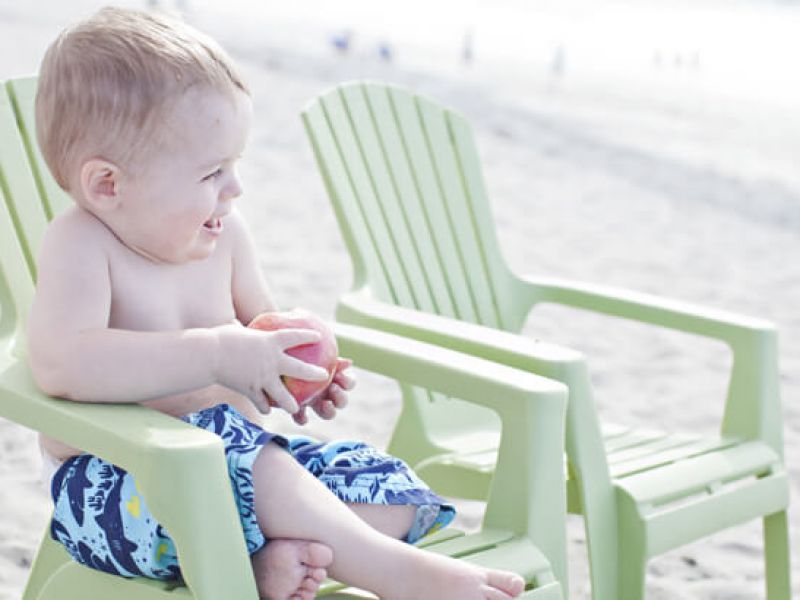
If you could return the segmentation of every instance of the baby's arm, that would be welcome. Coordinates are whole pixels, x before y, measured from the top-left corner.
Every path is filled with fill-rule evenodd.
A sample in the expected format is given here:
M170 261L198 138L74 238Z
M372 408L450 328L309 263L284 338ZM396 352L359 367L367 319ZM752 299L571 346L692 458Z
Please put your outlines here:
M47 231L39 259L37 290L29 320L29 358L35 380L45 393L80 401L95 402L138 402L219 383L246 395L262 410L267 410L264 392L289 411L297 405L279 381L282 374L313 380L325 379L324 370L290 357L283 352L285 348L318 340L318 333L302 331L257 332L234 324L209 329L151 332L108 329L111 300L110 274L106 252L108 232L89 216L72 214L56 221Z
M254 243L246 222L240 213L234 209L226 223L234 238L232 291L237 320L246 325L261 312L278 310L277 306L270 294L266 283L259 267ZM337 371L332 384L325 393L309 406L322 418L328 420L335 416L337 410L345 407L347 403L347 392L355 386L355 378L347 371L352 363L345 359L340 359L337 367ZM305 424L307 420L305 409L293 413L294 420L299 424Z
M258 260L255 245L246 222L240 212L234 208L226 220L226 226L233 240L232 295L236 317L242 324L247 325L258 315L264 312L278 310L278 306L273 299L258 264Z

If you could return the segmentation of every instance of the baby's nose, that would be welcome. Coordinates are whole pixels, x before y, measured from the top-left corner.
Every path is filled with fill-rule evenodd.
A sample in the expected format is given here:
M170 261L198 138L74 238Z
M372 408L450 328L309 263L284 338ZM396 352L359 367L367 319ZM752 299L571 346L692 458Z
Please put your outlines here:
M234 199L240 196L243 192L241 183L237 175L233 175L226 183L226 185L221 189L220 196L222 201L226 201Z

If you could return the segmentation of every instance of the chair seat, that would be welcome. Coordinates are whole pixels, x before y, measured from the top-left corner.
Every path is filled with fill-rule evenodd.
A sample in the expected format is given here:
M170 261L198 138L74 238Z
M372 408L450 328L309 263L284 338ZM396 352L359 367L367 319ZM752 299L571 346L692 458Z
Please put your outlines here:
M662 505L709 490L720 489L744 478L762 476L770 473L773 466L781 464L778 455L765 444L758 442L744 442L730 438L667 433L653 430L638 430L616 425L603 426L603 436L610 473L615 483L642 503ZM484 499L488 491L497 455L496 449L471 451L454 448L449 452L431 457L416 465L416 469L446 495L457 495L463 498L466 488L470 499ZM574 480L567 472L569 496L569 509L571 513L582 513Z
M700 453L700 445L687 445L686 452L694 448L695 453L666 463L665 453L655 453L651 458L655 468L641 470L615 480L615 485L620 495L621 509L627 516L647 522L647 536L643 541L646 556L655 556L696 539L698 531L706 536L753 519L785 511L789 504L789 481L780 459L774 450L762 442L719 441L719 445Z
M194 598L189 589L174 582L163 582L140 577L126 580L127 585L123 587L119 586L120 577L88 568L75 562L69 561L61 566L52 576L40 593L52 595L54 590L58 590L52 597L58 597L64 600L84 600L88 597L95 598L114 598L114 600L177 600ZM86 590L91 590L91 596L86 596Z

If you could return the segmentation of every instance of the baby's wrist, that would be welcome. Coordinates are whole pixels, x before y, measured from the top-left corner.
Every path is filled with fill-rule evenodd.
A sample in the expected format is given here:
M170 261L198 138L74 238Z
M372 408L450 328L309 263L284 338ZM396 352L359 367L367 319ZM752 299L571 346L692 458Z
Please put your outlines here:
M225 385L225 373L224 358L228 352L226 352L226 337L224 328L218 327L205 330L208 352L207 356L210 356L210 368L214 382L218 384Z

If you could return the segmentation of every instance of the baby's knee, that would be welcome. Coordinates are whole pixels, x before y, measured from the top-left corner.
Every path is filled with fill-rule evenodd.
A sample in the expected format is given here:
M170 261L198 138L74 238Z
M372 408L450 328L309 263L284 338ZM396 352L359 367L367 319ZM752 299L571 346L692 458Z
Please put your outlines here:
M349 507L364 521L375 529L388 536L402 540L406 538L415 521L417 513L417 507L413 505L391 505L356 503L348 503Z
M271 441L262 447L252 466L253 483L256 489L256 497L263 493L270 494L277 493L286 489L285 486L296 485L297 477L309 477L308 473L297 462L291 454L281 445Z

